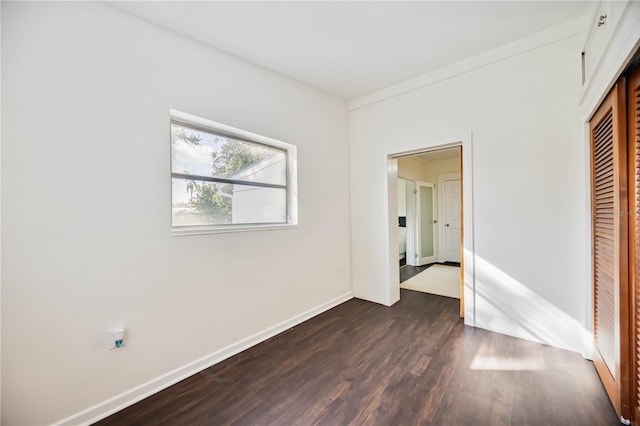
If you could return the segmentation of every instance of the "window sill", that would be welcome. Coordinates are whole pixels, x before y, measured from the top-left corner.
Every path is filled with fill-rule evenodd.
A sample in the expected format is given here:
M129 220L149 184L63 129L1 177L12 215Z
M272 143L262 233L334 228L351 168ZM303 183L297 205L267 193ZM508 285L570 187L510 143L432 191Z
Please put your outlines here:
M274 230L293 229L298 228L298 224L269 224L265 225L244 225L214 226L201 226L181 227L171 228L171 236L180 236L199 235L210 234L229 233L240 232L263 231Z

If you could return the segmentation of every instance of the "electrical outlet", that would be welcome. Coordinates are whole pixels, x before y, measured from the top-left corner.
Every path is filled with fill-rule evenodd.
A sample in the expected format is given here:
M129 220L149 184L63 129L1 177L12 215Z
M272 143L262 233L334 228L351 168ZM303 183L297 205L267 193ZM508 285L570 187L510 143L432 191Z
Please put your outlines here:
M125 337L125 330L124 326L119 328L115 328L110 330L110 339L111 345L110 349L116 349L124 347Z

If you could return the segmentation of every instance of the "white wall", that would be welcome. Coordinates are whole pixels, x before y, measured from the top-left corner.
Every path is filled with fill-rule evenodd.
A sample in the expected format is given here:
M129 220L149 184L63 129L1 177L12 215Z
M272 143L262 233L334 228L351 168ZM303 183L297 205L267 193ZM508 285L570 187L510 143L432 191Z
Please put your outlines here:
M450 158L446 159L432 160L426 162L426 175L425 177L427 182L438 184L438 177L440 174L461 172L460 167L460 158Z
M349 178L348 115L345 103L301 84L253 66L127 16L97 3L2 3L2 424L48 424L89 409L71 421L75 424L166 382L155 378L185 366L181 373L215 359L211 354L316 308L320 309L350 296ZM298 145L299 228L290 230L170 237L169 112L172 108ZM121 324L130 329L125 349L107 351L107 329ZM140 384L143 388L121 396ZM105 405L93 406L120 395Z
M411 180L428 182L438 184L438 175L445 173L452 173L456 172L460 173L460 158L449 158L425 161L417 157L398 157L398 176Z
M413 157L402 157L397 159L398 165L398 176L409 180L416 181L427 181L427 174L426 167L427 163L419 158Z
M408 91L403 88L385 99L383 92L351 103L352 255L353 285L356 296L386 304L397 301L389 284L388 175L388 158L390 154L415 151L472 131L473 157L473 193L475 252L475 263L475 324L480 327L577 351L581 350L584 330L584 304L587 285L584 222L585 199L583 166L586 159L577 104L580 85L578 69L581 37L575 35L550 43L546 39L551 33L546 33L544 42L531 50L531 39L522 44L527 47L516 54L472 68Z

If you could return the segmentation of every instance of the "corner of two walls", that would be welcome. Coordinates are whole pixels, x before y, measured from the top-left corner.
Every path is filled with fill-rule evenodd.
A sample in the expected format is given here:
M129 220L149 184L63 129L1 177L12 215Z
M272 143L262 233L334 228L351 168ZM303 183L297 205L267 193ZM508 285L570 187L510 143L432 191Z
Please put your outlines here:
M357 104L350 112L352 200L352 263L354 292L364 298L384 304L390 265L386 255L390 243L387 239L388 211L386 166L388 155L424 149L459 134L473 133L473 216L475 248L475 326L576 351L582 351L586 286L584 246L587 242L584 232L585 180L582 172L586 158L576 100L580 90L576 57L582 38L573 36L456 75L447 79L365 105Z

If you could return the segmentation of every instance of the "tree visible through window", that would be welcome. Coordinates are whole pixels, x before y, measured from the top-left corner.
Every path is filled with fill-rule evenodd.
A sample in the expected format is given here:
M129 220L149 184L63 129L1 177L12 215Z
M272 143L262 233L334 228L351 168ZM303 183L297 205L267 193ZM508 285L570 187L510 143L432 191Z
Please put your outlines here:
M273 146L216 129L177 120L171 120L172 206L172 223L174 227L235 225L286 224L290 222L288 195L288 147Z

